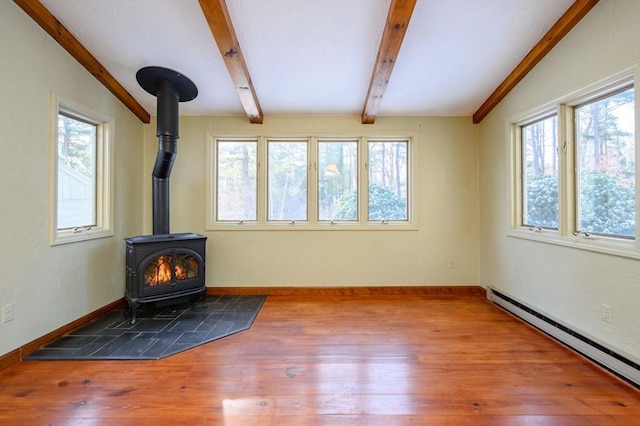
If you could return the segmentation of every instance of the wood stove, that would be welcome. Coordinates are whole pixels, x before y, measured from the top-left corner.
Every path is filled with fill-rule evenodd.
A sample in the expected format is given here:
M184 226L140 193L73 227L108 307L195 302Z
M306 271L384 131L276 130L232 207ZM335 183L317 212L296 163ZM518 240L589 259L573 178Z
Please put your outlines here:
M157 135L159 139L157 156L152 177L153 225L153 235L138 236L125 239L126 247L126 285L125 296L131 312L131 325L136 323L136 310L140 303L155 302L176 299L176 303L191 295L202 293L203 301L206 294L205 280L206 236L191 233L171 234L169 228L169 178L177 151L178 129L178 103L193 100L197 95L197 88L187 77L175 71L160 67L146 67L139 70L136 75L137 81L148 92L157 97Z
M125 239L127 271L125 296L131 310L131 324L135 324L136 318L136 310L140 303L155 302L186 297L195 294L202 293L203 299L206 295L205 278L206 236L190 233L168 234L144 236L139 236Z

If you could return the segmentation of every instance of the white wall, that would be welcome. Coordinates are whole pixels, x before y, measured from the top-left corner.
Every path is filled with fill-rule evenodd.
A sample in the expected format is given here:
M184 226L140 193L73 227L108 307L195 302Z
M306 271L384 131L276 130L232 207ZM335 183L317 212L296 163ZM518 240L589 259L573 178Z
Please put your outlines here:
M14 304L15 320L0 325L0 356L105 305L124 296L124 237L142 233L142 203L139 197L142 190L143 124L11 1L0 1L0 306ZM49 193L51 132L50 115L50 92L94 110L115 117L115 237L49 247Z
M356 116L339 117L267 116L263 125L251 125L245 117L181 117L178 153L171 177L171 232L196 232L208 235L207 256L207 286L374 286L417 285L477 285L478 214L477 175L477 134L470 118L378 118L375 125L362 125ZM250 135L280 135L294 133L301 135L342 134L390 130L412 132L417 135L418 158L416 162L419 188L418 204L419 228L414 231L220 231L205 232L206 134L245 131ZM151 233L151 173L157 149L154 120L145 129L145 231ZM456 268L448 270L447 259L454 259Z
M546 103L630 66L640 61L640 0L601 0L590 12L480 125L480 283L503 291L597 339L611 347L636 359L640 359L640 261L564 247L506 237L509 207L507 197L509 180L506 133L505 128L508 117ZM601 307L603 303L613 307L613 324L601 321Z

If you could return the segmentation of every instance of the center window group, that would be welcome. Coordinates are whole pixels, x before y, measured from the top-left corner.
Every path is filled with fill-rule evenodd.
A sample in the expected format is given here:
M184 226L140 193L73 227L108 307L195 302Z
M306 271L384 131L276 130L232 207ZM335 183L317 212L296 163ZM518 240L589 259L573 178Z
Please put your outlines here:
M323 225L406 224L410 223L410 138L250 138L213 137L210 146L211 194L210 207L210 226L238 225L299 224Z

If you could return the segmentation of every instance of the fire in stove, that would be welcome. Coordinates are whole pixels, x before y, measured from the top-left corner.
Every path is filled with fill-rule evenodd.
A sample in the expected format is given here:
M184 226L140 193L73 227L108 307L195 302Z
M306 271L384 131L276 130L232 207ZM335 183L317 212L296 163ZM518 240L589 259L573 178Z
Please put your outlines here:
M193 256L186 254L176 254L175 263L172 255L166 255L160 256L146 266L144 273L144 285L151 286L169 284L175 281L197 278L198 270L198 260Z

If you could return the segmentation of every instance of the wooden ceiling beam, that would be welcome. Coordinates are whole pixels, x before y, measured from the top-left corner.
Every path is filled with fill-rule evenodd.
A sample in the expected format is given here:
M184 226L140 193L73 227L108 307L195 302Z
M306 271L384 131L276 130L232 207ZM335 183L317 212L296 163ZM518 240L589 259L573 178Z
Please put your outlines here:
M362 115L362 124L373 124L377 116L382 100L384 94L407 29L417 0L392 0L390 5L388 14L372 75Z
M199 0L200 5L210 28L240 99L246 114L252 124L263 124L263 114L245 61L226 5L225 0Z
M132 112L144 123L150 123L150 115L133 97L81 43L55 17L48 9L37 0L14 0L15 3L28 15L61 46L128 108Z
M576 0L551 28L529 52L525 57L487 99L473 115L473 124L479 124L501 100L544 58L577 23L597 4L599 0Z

